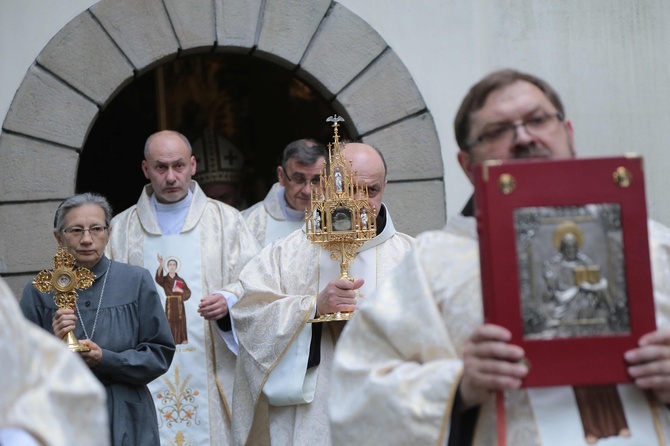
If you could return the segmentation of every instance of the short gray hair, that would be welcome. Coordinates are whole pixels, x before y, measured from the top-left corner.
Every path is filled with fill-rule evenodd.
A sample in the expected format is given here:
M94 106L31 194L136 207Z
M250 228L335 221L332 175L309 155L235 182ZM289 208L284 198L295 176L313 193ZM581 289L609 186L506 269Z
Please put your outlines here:
M313 139L299 139L288 144L285 148L282 156L281 165L285 173L287 170L287 164L290 159L296 159L299 164L306 166L310 166L317 162L320 157L324 157L326 161L328 158L328 153L326 147L321 143Z
M146 160L148 154L150 145L156 137L162 134L170 134L179 137L188 149L189 155L193 155L192 147L187 137L179 132L171 130L164 130L152 134L148 138L145 143L144 150L144 157Z
M56 212L54 220L54 227L59 233L64 229L65 219L66 215L73 209L88 204L98 205L104 212L105 216L105 225L109 227L112 217L112 210L111 206L105 197L95 193L88 192L69 197L60 204Z

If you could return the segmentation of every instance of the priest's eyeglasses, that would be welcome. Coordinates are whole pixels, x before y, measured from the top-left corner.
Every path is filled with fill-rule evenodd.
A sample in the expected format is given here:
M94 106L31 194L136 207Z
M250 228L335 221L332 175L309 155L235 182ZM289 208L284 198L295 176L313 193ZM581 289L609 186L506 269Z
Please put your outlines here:
M109 228L109 226L94 226L87 228L77 227L65 228L62 232L69 236L73 238L79 238L83 237L84 233L88 231L92 237L100 237L104 235Z
M291 182L303 187L308 183L312 185L318 185L320 181L320 176L315 176L310 179L306 178L304 175L297 173L293 175L293 178L290 177L287 172L284 172L285 177Z
M544 132L549 132L555 130L558 123L564 121L564 115L560 113L544 114L527 119L517 123L512 123L501 125L486 131L466 144L468 149L478 144L497 145L507 144L515 140L518 135L517 131L518 127L523 127L527 133L534 136L538 136Z

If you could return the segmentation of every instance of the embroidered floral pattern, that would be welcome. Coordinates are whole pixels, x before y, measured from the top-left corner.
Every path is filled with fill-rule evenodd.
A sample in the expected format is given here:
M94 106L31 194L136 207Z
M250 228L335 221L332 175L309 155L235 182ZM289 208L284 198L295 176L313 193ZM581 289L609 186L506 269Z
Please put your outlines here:
M199 425L200 421L198 418L198 404L196 404L196 397L201 393L197 390L187 387L191 377L190 373L182 382L180 375L178 366L174 366L174 379L172 380L165 376L162 379L167 388L162 393L158 393L156 397L159 401L157 409L160 414L159 421L159 426L162 427L164 422L167 427L171 427L176 424L184 423L187 427L193 424ZM183 436L178 432L175 438L175 444L180 446L185 445ZM181 443L177 442L178 438L182 439Z

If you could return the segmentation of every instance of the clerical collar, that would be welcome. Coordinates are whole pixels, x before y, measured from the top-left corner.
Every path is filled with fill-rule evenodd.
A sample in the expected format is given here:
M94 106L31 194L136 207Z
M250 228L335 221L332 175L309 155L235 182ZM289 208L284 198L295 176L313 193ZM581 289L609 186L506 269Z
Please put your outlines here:
M377 236L382 233L385 228L386 224L387 216L386 211L386 207L382 205L376 219L377 235L376 233Z
M278 202L282 210L287 221L301 221L305 219L305 213L303 209L303 211L297 210L290 208L285 198L285 187L278 187L277 192Z
M180 233L187 215L193 196L193 195L189 187L186 197L180 201L175 203L161 203L156 200L155 193L151 195L151 200L159 226L163 235L172 235Z
M474 212L475 206L474 199L474 195L472 195L464 207L461 212L461 215L467 217L474 217Z
M394 236L396 232L391 217L383 203L382 204L378 216L376 220L377 224L377 235L373 238L367 241L357 249L357 252L362 252L372 248L378 246Z

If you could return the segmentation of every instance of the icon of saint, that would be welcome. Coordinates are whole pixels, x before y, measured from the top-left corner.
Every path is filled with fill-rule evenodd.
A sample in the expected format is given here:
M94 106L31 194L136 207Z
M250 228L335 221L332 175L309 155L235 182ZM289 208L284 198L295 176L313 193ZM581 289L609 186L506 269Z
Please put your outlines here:
M184 302L191 297L191 291L186 283L187 282L176 273L179 268L177 258L168 258L165 264L160 254L156 254L159 264L155 278L156 283L164 290L166 297L165 310L172 334L174 338L175 344L188 344L187 327L187 323ZM167 270L167 274L164 274L164 266Z

